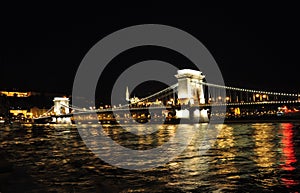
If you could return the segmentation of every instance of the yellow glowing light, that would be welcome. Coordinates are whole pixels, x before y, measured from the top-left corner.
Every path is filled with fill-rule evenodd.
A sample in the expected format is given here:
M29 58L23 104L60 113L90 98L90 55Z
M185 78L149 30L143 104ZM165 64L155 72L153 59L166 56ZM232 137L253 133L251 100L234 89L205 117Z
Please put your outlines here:
M14 92L4 91L0 91L0 94L7 95L5 96L12 97L26 97L31 96L31 92Z

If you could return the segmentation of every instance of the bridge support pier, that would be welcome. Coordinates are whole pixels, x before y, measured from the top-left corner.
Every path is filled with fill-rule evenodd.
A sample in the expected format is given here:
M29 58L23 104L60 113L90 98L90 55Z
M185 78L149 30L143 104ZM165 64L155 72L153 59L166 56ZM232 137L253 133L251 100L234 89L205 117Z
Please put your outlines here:
M188 119L188 120L200 122L200 123L209 122L208 110L206 109L200 109L202 110L192 108L192 109L189 110L187 109L176 110L176 117L182 119Z
M209 122L208 110L206 109L200 109L202 110L197 109L193 111L193 116L194 120L199 120L199 122Z

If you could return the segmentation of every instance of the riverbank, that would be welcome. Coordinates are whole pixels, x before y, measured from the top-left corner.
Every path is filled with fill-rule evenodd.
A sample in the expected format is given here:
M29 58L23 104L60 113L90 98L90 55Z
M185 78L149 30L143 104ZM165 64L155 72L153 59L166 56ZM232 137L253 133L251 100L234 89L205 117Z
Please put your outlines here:
M225 118L224 123L264 123L262 122L268 123L272 123L289 122L300 122L300 117L259 117L255 118L240 118L226 119Z
M198 120L182 119L168 119L164 121L162 120L150 120L152 119L141 122L143 121L132 120L128 121L121 121L121 122L116 120L106 121L96 121L98 120L90 121L92 120L86 121L79 121L71 123L22 123L23 126L38 126L53 125L66 126L87 125L91 125L97 123L103 125L130 125L138 123L139 124L145 124L143 123L152 124L175 124L173 125L182 124L192 124L199 123ZM298 116L264 116L260 117L238 117L221 119L221 118L210 119L209 123L216 123L216 124L221 123L264 123L262 122L269 123L291 122L300 122L300 117ZM208 123L209 122L202 122L204 123Z

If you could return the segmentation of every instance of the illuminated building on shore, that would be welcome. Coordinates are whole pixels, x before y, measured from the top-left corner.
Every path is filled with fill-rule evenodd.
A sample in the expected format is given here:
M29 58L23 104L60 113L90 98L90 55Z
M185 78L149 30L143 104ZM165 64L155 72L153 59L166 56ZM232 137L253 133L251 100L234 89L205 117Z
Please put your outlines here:
M9 91L0 91L0 95L4 95L8 97L28 97L32 95L32 92L25 92Z
M6 116L7 117L25 118L30 119L34 117L38 117L46 113L53 105L53 96L59 96L63 97L67 95L61 93L39 92L32 91L8 90L3 90L1 91L0 92L0 114L2 114Z

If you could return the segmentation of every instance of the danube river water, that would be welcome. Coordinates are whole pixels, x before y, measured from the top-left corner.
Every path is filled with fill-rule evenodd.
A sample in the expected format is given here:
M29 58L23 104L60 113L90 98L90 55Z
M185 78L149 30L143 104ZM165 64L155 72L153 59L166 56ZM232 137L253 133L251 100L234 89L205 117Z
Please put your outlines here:
M173 160L158 167L141 171L135 170L120 169L101 160L86 146L78 132L76 126L58 126L54 127L50 125L40 126L4 125L0 126L0 140L1 158L7 160L0 167L0 192L118 192L298 192L300 185L300 122L278 122L276 123L236 123L218 124L211 126L210 131L205 129L207 125L203 124L192 125L198 131L194 133L193 139L186 149ZM146 135L138 137L119 127L109 126L104 128L105 133L124 147L135 149L147 149L157 147L165 143L173 136L177 129L177 125L156 125L139 125L136 130L156 130L155 134ZM215 138L211 135L205 135L205 132L217 131ZM182 125L189 133L190 125ZM88 129L93 126L87 124L84 128ZM119 152L110 152L113 157Z

